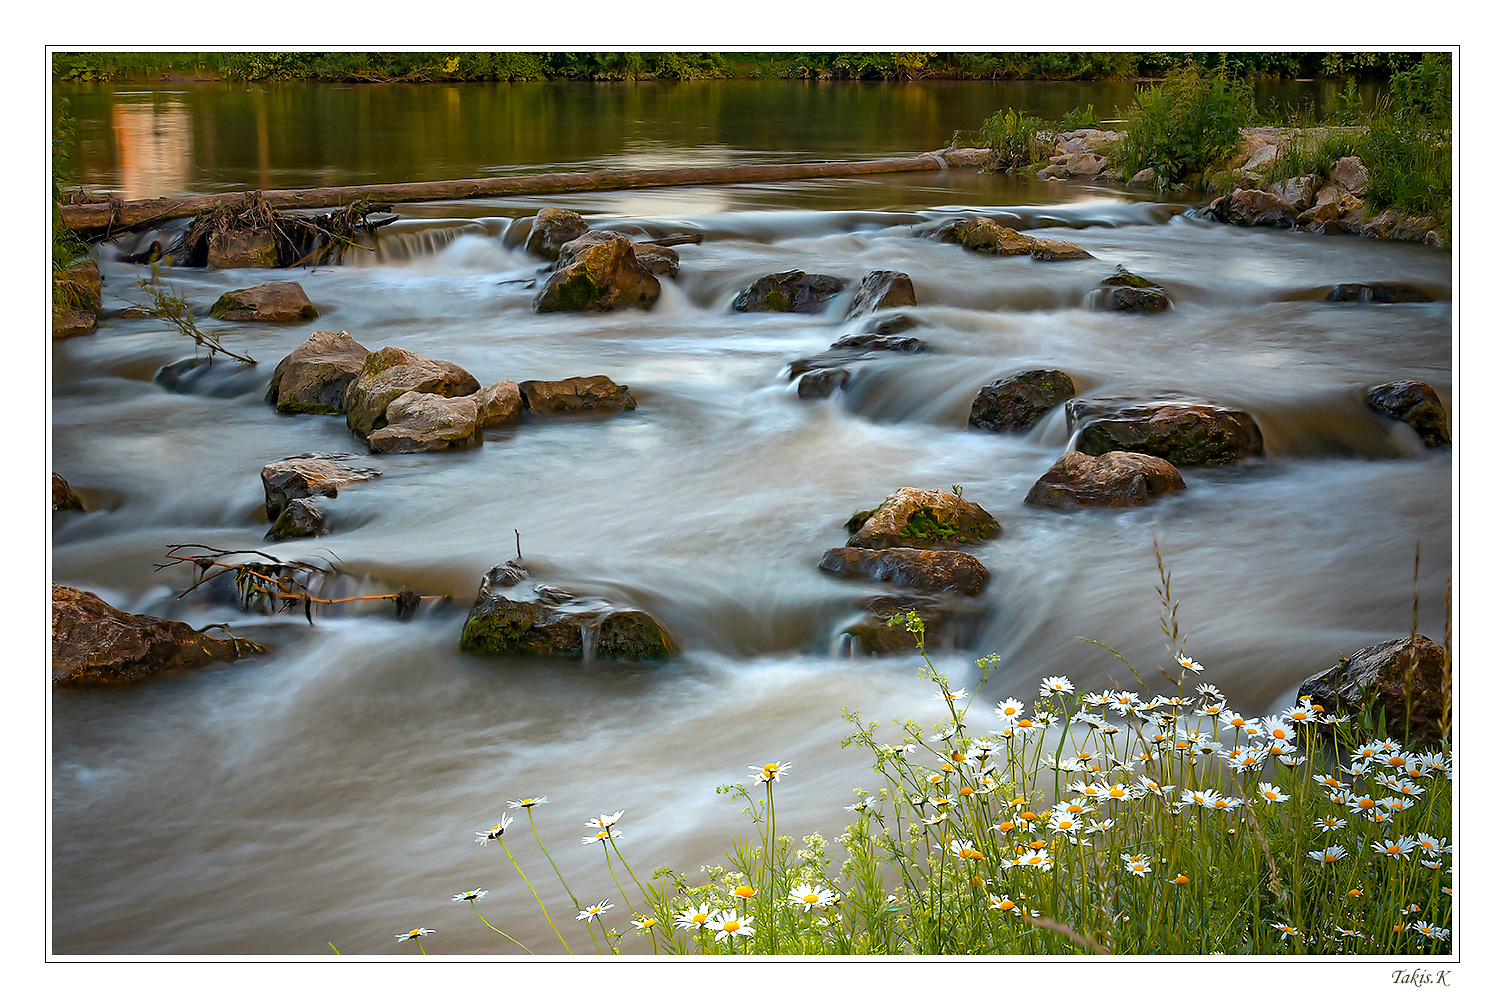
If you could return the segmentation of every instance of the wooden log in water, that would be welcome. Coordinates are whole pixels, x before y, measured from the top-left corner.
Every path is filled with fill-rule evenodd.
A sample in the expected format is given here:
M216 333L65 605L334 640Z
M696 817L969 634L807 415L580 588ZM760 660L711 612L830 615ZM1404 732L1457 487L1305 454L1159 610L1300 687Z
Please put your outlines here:
M319 209L347 205L361 199L386 203L421 202L503 196L535 195L675 186L778 181L913 171L929 171L978 163L976 150L947 150L922 155L871 160L642 170L612 170L503 176L479 179L342 186L308 189L264 190L259 193L275 210ZM60 207L64 225L88 235L128 230L196 214L220 204L231 208L250 200L256 192L232 192L217 195L71 204Z

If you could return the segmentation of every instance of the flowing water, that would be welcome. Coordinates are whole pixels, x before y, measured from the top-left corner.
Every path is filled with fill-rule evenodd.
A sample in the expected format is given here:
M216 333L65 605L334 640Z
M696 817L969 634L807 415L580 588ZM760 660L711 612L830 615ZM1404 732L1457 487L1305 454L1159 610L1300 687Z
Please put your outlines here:
M628 915L596 847L579 844L586 818L624 808L622 847L640 876L661 864L696 874L751 826L715 788L774 758L794 764L778 795L781 831L839 833L853 788L874 782L858 751L841 749L843 706L883 723L941 716L913 655L852 657L840 634L872 589L818 572L822 551L845 541L844 520L902 486L962 488L1001 521L1005 534L975 551L991 572L986 618L971 648L937 658L955 683L975 686L977 655L1002 656L974 710L1061 673L1087 689L1126 679L1121 662L1083 637L1115 646L1150 682L1167 659L1159 627L1155 541L1170 568L1190 649L1243 713L1265 715L1290 702L1301 679L1350 651L1410 630L1416 543L1420 542L1420 629L1440 640L1451 557L1452 458L1366 410L1362 390L1376 382L1419 377L1451 404L1451 257L1428 247L1209 225L1139 195L951 171L797 183L690 188L410 207L361 260L308 272L164 270L201 310L223 291L272 279L298 279L322 314L313 324L225 324L224 341L259 365L197 394L172 394L152 377L192 349L158 322L120 316L145 271L99 250L107 305L98 334L57 344L53 357L53 462L94 509L56 520L52 575L125 609L206 624L223 622L274 649L268 656L119 689L53 692L53 939L57 953L297 954L406 952L392 937L417 925L436 929L430 952L505 953L510 947L449 896L473 887L491 890L480 910L537 952L561 950L502 851L471 842L517 798L545 793L538 826L579 897L618 903L610 922L625 929ZM268 545L259 468L302 451L362 451L339 417L280 417L261 398L275 363L317 329L347 330L368 348L392 345L460 363L483 383L604 373L632 388L639 409L605 418L531 422L492 432L475 451L373 457L384 474L332 500L333 535ZM1025 508L1022 498L1070 440L1061 410L1023 437L966 428L969 403L983 384L1028 367L1063 368L1088 396L1178 394L1251 411L1265 433L1268 457L1228 468L1186 470L1187 491L1138 510L1065 513ZM677 642L676 657L657 665L508 660L462 654L456 642L483 573L515 554L515 529L528 566L549 584L630 603L655 614ZM653 310L584 316L534 314L527 285L541 265L516 247L527 217L546 204L577 208L596 225L704 232ZM917 288L916 331L934 353L875 357L831 400L799 400L784 375L788 364L855 330L844 295L815 317L733 313L734 294L761 274L796 268L856 279L871 268L907 271ZM337 559L368 587L453 597L399 624L381 606L269 618L191 594L183 568L154 569L175 542ZM1015 216L1023 229L1076 241L1097 258L1062 264L983 256L914 236L915 226L963 211ZM1177 307L1147 318L1090 310L1087 295L1117 264L1164 282ZM756 147L716 116L692 123L725 161L792 159L822 145L767 133ZM521 817L506 836L573 946L590 946ZM1438 294L1434 304L1322 304L1309 292L1338 282L1411 281ZM852 155L932 148L977 119L936 121L867 149L843 132L841 88L821 113ZM621 164L624 143L529 164ZM508 168L477 160L429 173L464 175ZM77 100L81 139L105 121ZM242 185L253 161L222 175ZM290 163L278 185L307 177ZM330 181L353 180L331 161Z

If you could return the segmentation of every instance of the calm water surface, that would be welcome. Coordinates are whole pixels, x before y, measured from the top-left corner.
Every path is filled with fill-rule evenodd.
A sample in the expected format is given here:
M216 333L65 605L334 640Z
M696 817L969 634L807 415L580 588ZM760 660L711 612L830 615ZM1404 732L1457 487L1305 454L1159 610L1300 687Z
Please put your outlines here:
M1291 701L1299 681L1356 648L1405 633L1411 624L1413 550L1421 541L1421 630L1440 638L1450 553L1451 452L1432 452L1363 408L1362 391L1375 382L1420 377L1451 404L1451 257L1422 247L1207 225L1138 195L953 171L785 184L690 188L404 208L375 255L296 275L322 314L313 325L227 324L225 342L261 363L228 397L170 394L151 378L189 349L157 321L120 318L143 272L101 248L106 307L98 334L54 347L53 461L96 508L55 523L54 576L124 608L204 624L223 622L275 649L267 657L124 689L53 694L53 948L60 953L306 954L407 952L392 936L415 926L435 927L430 953L505 953L508 947L450 895L485 887L487 917L540 952L555 941L502 852L471 842L515 798L546 793L538 825L582 900L613 897L598 851L579 844L587 817L625 808L623 849L639 872L716 862L747 822L714 788L773 758L794 763L780 796L780 826L794 835L839 833L854 788L874 781L857 752L839 749L844 705L878 721L941 716L912 656L853 658L839 633L871 592L815 569L849 515L902 486L964 487L1006 530L977 553L992 573L987 621L969 650L940 656L941 668L970 687L978 654L1004 657L978 702L1030 693L1045 674L1101 689L1123 666L1080 636L1111 644L1150 676L1167 658L1158 634L1154 541L1171 567L1191 650L1243 713L1261 716ZM813 86L781 84L614 87L169 87L75 90L88 181L134 194L477 175L520 168L661 165L911 152L939 146L1001 104L1128 100L1076 96L1075 85ZM330 502L336 531L321 540L267 545L259 468L305 451L362 451L338 417L279 417L261 399L273 366L316 329L345 329L370 348L393 345L458 362L483 382L605 373L632 387L640 409L607 419L519 425L464 453L379 457L385 475ZM1223 470L1187 470L1187 492L1135 511L1062 514L1023 507L1025 493L1069 443L1059 410L1025 437L967 429L969 402L992 379L1041 365L1068 370L1087 395L1180 394L1251 411L1265 432L1268 458ZM680 647L674 660L649 668L476 658L456 645L483 572L513 555L516 529L528 564L548 583L628 601L658 615ZM541 266L514 246L523 219L548 204L574 207L597 224L705 232L652 311L593 316L535 315L525 284ZM874 361L831 401L799 401L783 376L787 364L854 330L841 301L821 316L738 315L729 303L756 276L793 267L855 279L871 268L909 272L921 305L911 311L935 353ZM189 595L184 571L153 569L171 542L267 549L287 559L335 555L369 587L454 596L401 625L377 609L269 619ZM915 237L914 225L962 211L1019 214L1027 227L1077 241L1097 258L1058 264L984 257ZM1085 296L1117 263L1166 283L1177 309L1145 319L1089 311ZM1445 299L1425 305L1335 306L1298 298L1313 287L1372 279L1425 283ZM221 293L282 273L165 271L200 310ZM526 831L512 847L538 884L552 875ZM543 886L557 921L567 904L555 885Z

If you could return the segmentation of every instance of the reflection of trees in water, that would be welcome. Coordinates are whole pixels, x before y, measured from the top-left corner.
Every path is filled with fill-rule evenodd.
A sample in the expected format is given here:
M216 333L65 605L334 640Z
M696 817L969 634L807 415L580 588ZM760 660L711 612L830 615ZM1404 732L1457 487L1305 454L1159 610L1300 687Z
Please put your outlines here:
M111 108L111 121L116 143L121 194L126 200L180 194L187 189L192 160L193 122L187 106L176 100L161 103L117 102Z

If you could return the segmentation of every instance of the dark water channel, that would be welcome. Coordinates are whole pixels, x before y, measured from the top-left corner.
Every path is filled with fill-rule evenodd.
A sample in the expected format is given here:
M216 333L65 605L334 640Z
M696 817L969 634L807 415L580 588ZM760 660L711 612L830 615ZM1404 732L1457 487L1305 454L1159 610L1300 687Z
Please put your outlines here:
M554 939L502 852L471 842L515 798L546 793L539 826L582 900L616 892L581 823L622 808L623 849L639 872L716 862L748 823L714 788L773 758L791 762L779 824L794 835L840 832L852 788L873 782L856 751L839 749L844 705L879 721L940 716L912 656L851 657L840 632L870 590L815 569L849 515L903 486L965 488L1006 530L977 553L992 573L987 618L971 649L938 659L960 684L989 651L1004 658L981 697L1028 696L1045 674L1103 688L1123 667L1079 636L1111 644L1150 676L1166 658L1158 628L1154 540L1171 567L1191 650L1240 711L1259 716L1291 700L1302 677L1411 626L1413 549L1421 541L1421 630L1440 639L1450 564L1451 458L1366 411L1363 388L1400 377L1427 380L1451 406L1451 257L1429 247L1206 225L1137 194L954 172L798 183L690 188L405 208L376 256L296 275L322 314L314 323L225 325L225 342L261 362L237 395L170 394L151 377L192 350L158 321L120 317L144 271L101 250L106 308L98 333L53 349L53 462L98 509L57 521L53 575L124 608L204 624L223 622L275 648L270 656L128 689L53 693L53 938L57 953L307 954L400 952L395 933L435 927L430 953L506 953L507 946L450 895L485 887L488 918L540 951ZM813 86L780 84L617 87L156 87L72 92L89 180L135 194L477 175L522 167L663 165L908 152L939 146L1001 104L1128 101L1072 85ZM332 536L268 547L258 472L264 463L307 451L361 451L339 417L279 417L261 398L274 365L316 329L347 330L368 347L394 345L461 364L483 382L605 373L633 388L640 408L608 419L519 425L464 453L381 457L384 476L333 501ZM1061 367L1090 395L1183 395L1251 411L1265 432L1268 457L1229 468L1186 470L1186 492L1132 511L1063 513L1025 508L1023 496L1069 442L1060 410L1024 437L967 429L968 406L982 384L1027 367ZM484 571L514 554L514 528L530 564L550 584L625 600L656 614L680 645L675 659L651 668L482 659L458 651L459 629ZM540 264L504 240L516 221L549 204L574 207L596 223L704 231L653 311L590 316L535 315L523 283ZM875 268L909 272L921 305L911 311L933 353L874 361L832 400L798 400L783 370L852 330L840 301L822 316L739 315L733 295L760 274L794 268L855 278ZM405 585L455 602L402 624L374 609L269 619L179 593L187 575L153 569L168 544L189 541L307 558L326 548L375 586ZM986 257L914 236L914 225L956 213L1014 208L1041 234L1070 237L1097 258L1068 264ZM1177 308L1149 318L1090 311L1087 293L1118 264L1165 282ZM1297 297L1318 286L1380 280L1418 282L1444 295L1433 304L1333 305ZM283 277L271 271L165 271L200 310L225 290ZM122 142L122 106L179 125ZM525 831L513 846L537 885L552 875ZM566 902L550 885L542 889L558 921Z

